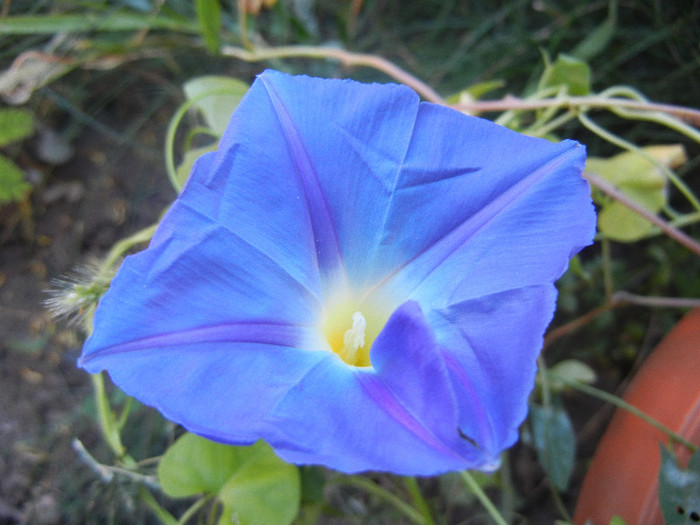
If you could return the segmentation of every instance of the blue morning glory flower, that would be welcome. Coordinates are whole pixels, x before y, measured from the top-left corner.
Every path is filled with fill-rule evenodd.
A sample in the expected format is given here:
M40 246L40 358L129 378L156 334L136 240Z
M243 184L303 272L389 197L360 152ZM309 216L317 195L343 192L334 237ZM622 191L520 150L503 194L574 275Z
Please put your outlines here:
M537 355L555 307L555 281L566 270L569 258L593 239L595 220L587 183L581 178L585 149L573 140L557 144L525 136L438 105L422 103L408 87L295 77L268 70L258 77L238 107L217 151L199 158L181 195L164 217L148 249L127 258L95 313L94 332L86 343L80 365L93 374L106 369L119 387L197 434L226 443L245 445L264 438L287 462L324 465L345 472L373 470L425 476L462 468L494 469L501 452L516 441L534 379Z

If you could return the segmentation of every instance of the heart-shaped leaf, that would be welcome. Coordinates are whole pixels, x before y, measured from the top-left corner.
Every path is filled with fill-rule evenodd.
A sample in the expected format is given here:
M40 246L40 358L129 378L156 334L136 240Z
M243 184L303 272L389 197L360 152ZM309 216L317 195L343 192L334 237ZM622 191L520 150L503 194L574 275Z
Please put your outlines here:
M223 135L233 113L243 96L249 88L247 84L234 78L219 76L201 76L193 79L184 84L183 89L189 100L196 100L195 105L201 112L209 128L218 136Z
M289 464L277 457L270 446L261 441L249 446L231 446L217 443L189 433L180 437L167 451L159 464L158 476L163 492L172 497L186 497L201 493L216 495L224 506L219 524L261 525L271 523L285 525L292 522L298 511L300 502L300 479L297 467Z
M598 174L646 209L656 215L666 203L666 178L657 165L646 156L649 156L666 167L674 168L686 161L685 152L681 145L664 145L641 148L646 155L635 152L625 152L607 159L589 157L586 164L586 170ZM654 226L650 222L619 202L596 195L596 201L602 206L598 216L598 225L600 232L610 239L623 242L633 242L649 234Z

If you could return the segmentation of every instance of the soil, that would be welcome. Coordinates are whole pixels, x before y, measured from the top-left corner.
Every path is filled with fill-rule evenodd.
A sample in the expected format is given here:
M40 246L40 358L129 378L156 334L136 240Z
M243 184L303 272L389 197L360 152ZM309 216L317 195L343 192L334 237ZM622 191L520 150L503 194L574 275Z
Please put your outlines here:
M73 146L73 154L67 163L53 168L28 155L20 159L43 175L27 202L0 207L0 524L29 523L40 525L100 522L76 512L77 498L94 477L78 459L71 445L76 436L89 445L98 441L96 426L89 412L92 392L89 375L76 367L83 335L75 326L53 320L44 304L56 280L71 274L76 266L102 255L119 239L156 221L175 194L166 177L162 157L163 134L174 104L156 113L153 119L136 131L129 129L135 115L149 102L147 89L142 97L124 93L97 116L99 126L85 127ZM31 154L35 144L30 141L23 148ZM128 144L118 138L129 136Z

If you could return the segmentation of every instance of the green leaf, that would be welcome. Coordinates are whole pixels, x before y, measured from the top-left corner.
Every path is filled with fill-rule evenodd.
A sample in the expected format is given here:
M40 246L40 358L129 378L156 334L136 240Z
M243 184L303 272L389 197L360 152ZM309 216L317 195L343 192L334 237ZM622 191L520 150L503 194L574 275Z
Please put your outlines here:
M569 55L563 54L559 54L553 64L547 65L540 82L540 88L564 86L568 94L576 96L581 96L589 94L591 90L590 68L584 61Z
M300 477L296 467L281 460L268 445L261 441L251 446L229 446L213 442L193 434L188 433L180 437L166 452L158 466L158 478L164 492L171 497L186 497L201 493L217 495L224 508L219 524L239 523L243 525L253 525L273 523L283 525L291 523L298 512L300 500Z
M202 36L209 51L215 54L219 51L221 40L221 8L218 0L195 0L195 6L196 12Z
M618 516L613 516L610 521L608 525L627 525L625 521L622 517Z
M645 237L652 231L653 225L649 222L636 214L624 205L618 202L610 202L600 211L598 219L598 226L600 231L609 239L621 242L633 242ZM659 208L653 211L657 211L661 208Z
M33 114L29 110L18 108L2 108L0 111L0 147L7 145L14 142L22 140L32 135L34 130L34 119Z
M0 154L0 204L5 203L21 201L25 198L31 189L31 186L26 182L23 171L11 160Z
M586 170L598 174L646 209L656 215L666 203L666 178L656 164L643 155L645 154L666 167L676 167L685 161L685 151L681 145L665 145L642 147L643 154L635 152L624 152L608 159L589 157L586 164ZM598 216L598 229L609 239L624 242L633 242L649 234L654 227L651 223L619 202L595 194L594 198L602 206Z
M181 189L184 185L191 172L194 163L199 157L208 152L215 151L218 143L215 143L208 146L188 150L184 155L182 162L177 166L176 171L177 181Z
M591 385L596 379L596 375L592 368L580 361L573 359L567 359L560 362L548 369L552 376L559 376L565 379ZM567 388L566 384L553 377L551 388L555 390L562 390Z
M566 412L557 402L547 407L536 405L530 405L530 417L533 442L538 454L541 463L551 480L558 489L563 491L567 489L574 466L575 461L576 439L571 422Z
M300 478L297 468L279 459L267 444L260 442L249 448L246 456L240 458L241 462L237 470L221 490L218 496L225 505L220 524L237 523L241 525L287 525L293 521L299 510L301 493Z
M161 486L166 494L172 497L185 497L201 493L216 494L225 484L240 463L237 448L213 442L193 434L187 433L182 436L167 450L158 467L158 476Z
M13 16L0 18L0 34L6 35L29 34L50 34L92 31L99 32L165 29L190 33L197 33L197 25L186 19L166 16L159 14L155 16L146 16L142 13L118 12L111 10L107 12L85 12L76 15L68 14L37 16Z
M146 487L140 486L138 494L140 499L157 517L161 524L166 525L178 525L177 520L165 509L159 504L151 492Z
M683 525L700 522L700 452L695 452L688 463L688 468L684 470L679 468L675 455L661 445L661 467L659 471L659 503L666 525Z
M208 126L219 136L223 135L226 128L236 107L249 88L247 84L239 80L230 77L216 76L201 76L193 79L184 84L183 89L189 100L196 100L194 105L201 111Z
M688 464L688 468L684 470L679 468L675 456L661 444L661 464L659 474L659 502L666 525L688 525L700 522L700 452L696 451L691 458Z

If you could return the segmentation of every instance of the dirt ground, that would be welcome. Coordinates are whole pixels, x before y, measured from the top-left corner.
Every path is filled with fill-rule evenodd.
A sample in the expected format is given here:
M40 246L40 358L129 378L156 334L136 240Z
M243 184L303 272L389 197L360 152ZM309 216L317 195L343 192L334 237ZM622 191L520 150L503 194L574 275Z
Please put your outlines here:
M44 165L32 158L25 158L25 164L37 169L44 176L26 204L0 207L0 524L29 523L40 525L63 523L72 498L79 494L79 474L83 469L70 445L74 437L95 440L95 426L83 407L92 398L89 376L75 365L80 349L82 334L73 326L52 320L44 305L53 281L69 275L76 266L105 253L120 238L154 222L175 195L167 180L161 155L165 125L172 109L162 111L151 124L130 132L128 141L118 140L145 100L125 93L96 118L117 136L86 126L73 145L74 151L68 163L55 167ZM31 153L33 146L30 140L25 149Z

